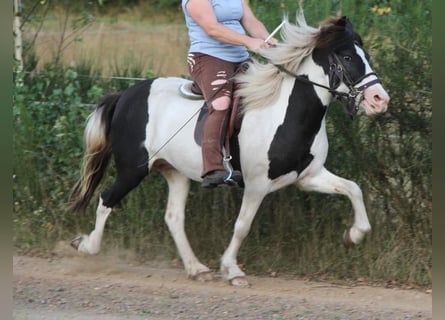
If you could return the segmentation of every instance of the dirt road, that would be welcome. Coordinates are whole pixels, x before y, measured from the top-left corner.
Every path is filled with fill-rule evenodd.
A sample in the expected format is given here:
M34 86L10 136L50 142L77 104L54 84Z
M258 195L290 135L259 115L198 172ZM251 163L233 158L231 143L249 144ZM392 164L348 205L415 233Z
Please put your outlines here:
M230 286L216 275L216 281L201 283L187 279L182 269L160 264L132 264L129 258L121 254L113 255L83 256L64 248L53 258L41 258L21 256L13 256L13 279L14 319L73 319L77 320L102 319L118 320L123 319L301 319L392 319L432 319L432 293L413 289L407 290L360 285L346 286L276 277L249 277L252 287L240 289Z

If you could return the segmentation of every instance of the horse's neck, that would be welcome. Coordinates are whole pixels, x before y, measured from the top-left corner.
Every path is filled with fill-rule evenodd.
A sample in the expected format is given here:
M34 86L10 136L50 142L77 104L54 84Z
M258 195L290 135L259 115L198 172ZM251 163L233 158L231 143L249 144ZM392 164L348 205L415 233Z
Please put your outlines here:
M298 69L297 74L303 76L307 76L309 80L318 84L329 87L329 79L328 75L324 73L323 67L315 63L312 56L307 56L309 57L305 58ZM318 86L314 85L314 87L318 96L324 105L329 105L332 99L332 94L327 90Z

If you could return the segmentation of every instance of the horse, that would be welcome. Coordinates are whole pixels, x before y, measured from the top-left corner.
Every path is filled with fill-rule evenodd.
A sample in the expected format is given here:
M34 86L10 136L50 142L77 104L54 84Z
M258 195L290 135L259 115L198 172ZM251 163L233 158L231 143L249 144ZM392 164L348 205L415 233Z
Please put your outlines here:
M356 183L331 173L324 165L328 152L328 142L325 122L328 107L333 99L344 101L351 118L360 110L369 116L385 112L390 98L370 65L369 56L360 37L347 17L329 17L316 27L309 26L302 13L298 13L294 24L285 17L280 32L282 40L274 46L260 51L265 60L254 56L248 61L246 70L234 76L233 80L237 84L236 95L240 97L241 124L229 140L236 147L232 149L233 167L242 172L242 202L233 230L232 237L220 261L220 270L223 280L236 287L245 287L251 285L237 263L238 250L248 234L257 211L265 195L293 184L301 190L348 196L354 211L354 224L343 233L344 245L351 246L358 244L371 229L360 188ZM184 228L186 203L191 181L203 181L200 175L202 166L201 148L193 137L199 111L203 106L203 100L183 98L178 89L192 81L178 77L157 77L144 80L119 93L111 93L103 97L88 118L84 132L85 150L80 177L73 188L69 201L69 208L74 211L85 210L101 180L113 155L116 171L114 183L100 194L96 214L95 229L88 235L79 235L70 244L81 253L99 254L105 224L114 206L154 170L158 170L166 180L169 192L164 219L173 238L187 276L196 280L210 280L213 276L211 270L198 260L190 245Z

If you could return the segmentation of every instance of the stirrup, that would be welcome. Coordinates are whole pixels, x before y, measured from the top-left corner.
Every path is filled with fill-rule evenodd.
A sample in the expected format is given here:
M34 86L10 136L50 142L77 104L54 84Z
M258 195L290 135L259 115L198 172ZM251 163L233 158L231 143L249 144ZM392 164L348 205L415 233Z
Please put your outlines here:
M242 175L237 175L237 173L234 177L234 171L230 161L233 157L231 155L227 156L226 151L224 147L222 147L223 159L223 165L227 172L228 172L228 176L224 179L224 183L234 186L238 186L239 184L242 180Z
M220 185L237 186L241 186L242 182L242 176L240 171L234 170L229 176L227 170L216 170L211 173L207 174L203 179L201 185L204 188L214 188Z

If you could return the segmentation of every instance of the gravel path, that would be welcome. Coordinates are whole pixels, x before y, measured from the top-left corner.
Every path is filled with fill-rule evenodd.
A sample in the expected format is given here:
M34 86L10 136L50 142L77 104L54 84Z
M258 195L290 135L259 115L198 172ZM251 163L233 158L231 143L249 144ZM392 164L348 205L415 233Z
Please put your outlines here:
M75 253L46 259L16 255L13 259L13 277L14 319L71 319L75 320L104 319L114 320L127 319L275 319L352 319L432 319L432 295L431 291L407 290L360 285L352 286L335 285L330 283L305 281L279 277L249 277L252 287L243 289L235 288L230 286L215 274L216 280L204 283L197 282L187 279L183 270L169 266L132 264L127 259L102 255L96 256L85 256Z

